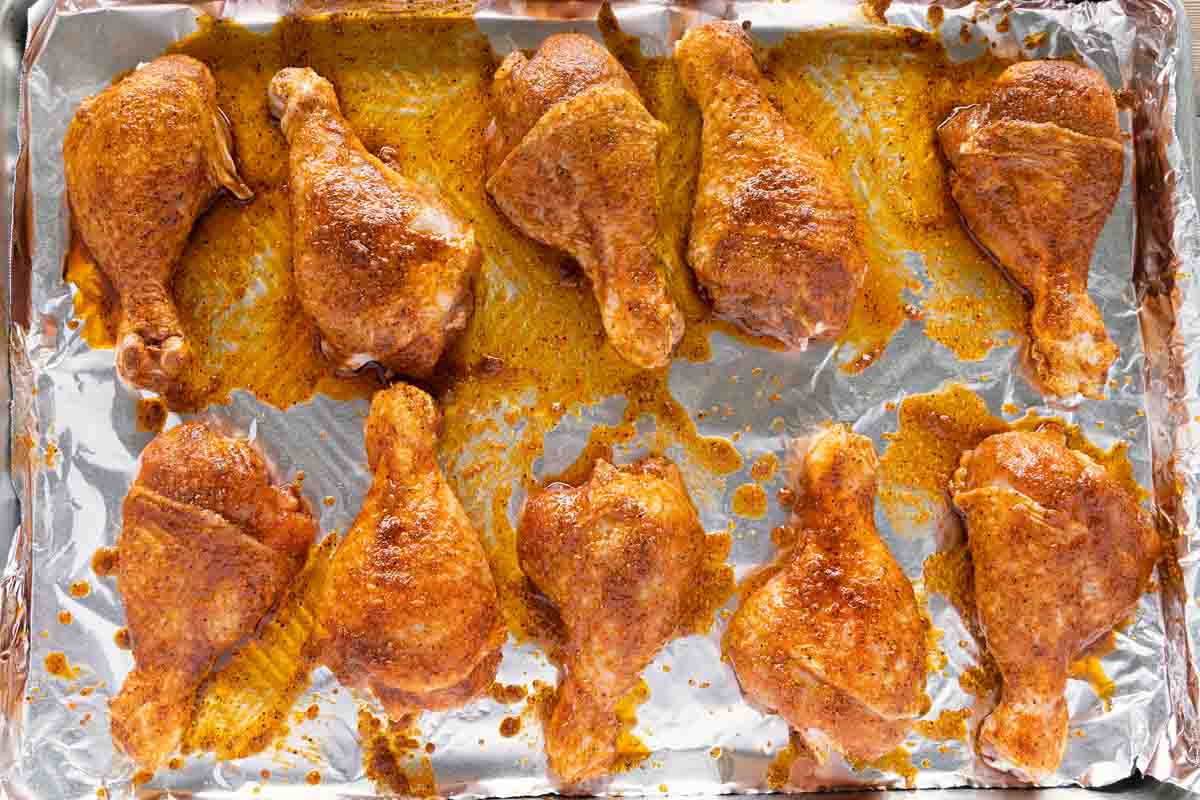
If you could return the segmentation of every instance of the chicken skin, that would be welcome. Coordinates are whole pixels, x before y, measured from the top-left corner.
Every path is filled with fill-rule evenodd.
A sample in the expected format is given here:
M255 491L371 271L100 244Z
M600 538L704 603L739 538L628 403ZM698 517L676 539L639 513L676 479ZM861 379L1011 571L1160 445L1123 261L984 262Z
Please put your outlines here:
M393 719L402 720L422 710L445 710L463 705L488 688L494 679L506 633L499 610L496 588L481 543L462 506L445 479L435 457L442 419L431 397L413 386L398 384L374 395L365 433L367 453L374 480L362 508L335 555L320 621L327 633L326 660L344 686L370 688Z
M823 763L831 747L853 759L875 759L898 747L913 720L925 711L926 627L910 583L876 530L874 514L878 461L870 440L838 425L818 433L794 459L790 483L798 498L790 525L800 534L796 546L782 555L779 571L747 598L732 618L726 649L745 694L752 701L781 715Z
M656 161L660 139L667 131L645 108L630 77L604 47L579 33L549 36L531 60L518 51L507 57L495 74L492 92L495 116L486 135L489 171L487 190L507 217L526 235L573 256L591 282L608 340L623 358L646 370L665 366L684 329L683 317L669 294L656 252L658 179Z
M1044 389L1053 395L1101 398L1110 366L1119 352L1108 336L1099 310L1088 295L1088 274L1094 246L1121 190L1124 170L1124 156L1114 94L1100 74L1084 66L1064 61L1029 61L1011 66L1000 75L983 104L958 110L938 129L940 144L949 163L952 194L973 236L1032 297L1030 355Z
M715 21L689 31L676 46L675 56L686 90L700 108L703 119L700 169L687 257L717 316L731 320L752 334L771 337L792 348L803 348L810 339L834 339L846 329L867 265L856 210L849 191L831 163L795 130L769 101L767 84L755 61L750 37L738 24Z
M1088 456L1066 447L1062 432L1045 427L1040 431L995 434L964 455L950 485L954 503L966 521L973 567L977 614L989 651L997 663L1003 680L999 705L983 722L979 735L979 749L988 764L1034 782L1053 774L1061 762L1068 734L1068 708L1064 697L1070 661L1129 615L1147 586L1160 549L1157 533L1136 499Z
M171 280L196 220L223 188L244 201L252 194L236 173L228 124L217 105L215 81L205 64L184 55L163 56L136 70L120 82L82 103L68 128L63 147L66 190L76 230L114 290L121 310L116 355L117 374L132 387L168 394L190 360L190 350L171 290Z
M530 496L523 510L518 542L520 568L539 590L557 606L567 633L565 671L545 733L548 764L565 784L575 784L607 773L616 757L619 724L615 709L620 698L633 688L658 651L676 634L685 595L690 591L702 558L705 535L677 468L666 459L652 458L620 469L597 459L590 479L578 488L556 483Z
M112 736L118 746L144 767L157 768L175 751L191 718L195 692L219 656L253 631L299 570L316 532L316 523L294 486L276 487L261 456L248 442L218 434L202 422L188 422L159 435L145 449L139 473L123 504L123 528L118 541L118 588L125 607L136 665L111 703Z
M324 349L343 371L354 371L373 361L389 371L417 378L427 377L456 335L465 328L472 304L471 285L482 259L472 230L434 190L410 181L367 151L342 115L333 85L309 68L285 68L275 75L268 90L271 108L288 140L294 274L301 305L320 330Z

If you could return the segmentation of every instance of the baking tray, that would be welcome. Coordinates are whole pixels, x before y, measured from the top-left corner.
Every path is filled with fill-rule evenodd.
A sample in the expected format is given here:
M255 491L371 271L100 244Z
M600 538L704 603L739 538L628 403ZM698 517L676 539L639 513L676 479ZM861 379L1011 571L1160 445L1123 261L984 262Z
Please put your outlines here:
M1 199L4 209L11 209L13 179L21 166L17 162L17 90L18 68L26 37L28 13L37 5L26 0L0 3L0 23L3 27L3 54L0 60L3 82L0 106L5 132L4 178ZM1171 798L1189 796L1184 790L1148 779L1131 778L1106 790L1117 793ZM10 481L2 481L0 488L0 534L16 530L19 518L17 497ZM0 649L10 653L13 661L27 657L24 647L28 640L29 630L0 630ZM0 739L0 772L19 755L14 741ZM1083 789L1043 789L1034 791L1041 795L1076 798ZM11 271L6 271L4 309L14 307L8 302L14 290L20 293L24 287L12 285ZM5 247L11 251L12 243L22 237L13 237L13 223L22 224L21 220L11 220L4 228ZM21 536L0 537L4 552L21 545ZM941 791L960 797L975 797L981 789L926 790ZM1178 132L1186 151L1191 152L1192 129L1188 127ZM0 796L8 796L18 788L6 782L0 784ZM11 400L10 381L3 381L4 400ZM21 702L19 698L3 698L7 710ZM8 437L10 418L3 415L4 435ZM1190 92L1180 92L1181 102L1190 101ZM8 372L9 348L4 349L6 376ZM10 463L10 452L3 455L6 472ZM3 619L21 619L21 615L3 614ZM10 321L28 326L28 320L6 321L5 332ZM48 4L44 2L33 12L45 11ZM3 580L21 580L19 575L6 576ZM265 789L260 796L272 796L272 789ZM1191 113L1180 108L1180 117ZM1181 30L1179 35L1187 37L1187 30ZM887 791L868 794L892 794Z

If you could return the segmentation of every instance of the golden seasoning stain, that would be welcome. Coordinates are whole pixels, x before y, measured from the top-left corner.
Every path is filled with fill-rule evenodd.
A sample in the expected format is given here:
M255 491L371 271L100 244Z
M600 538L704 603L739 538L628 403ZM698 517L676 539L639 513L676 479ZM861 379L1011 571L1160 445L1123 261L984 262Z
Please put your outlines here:
M184 759L178 756L174 756L168 762L168 768L175 771L182 769L184 765Z
M934 720L919 720L914 725L914 729L922 736L927 739L940 742L953 741L967 742L968 738L968 728L967 721L972 714L972 709L968 708L961 709L943 709Z
M143 769L136 771L132 778L132 782L135 787L146 785L153 779L153 772Z
M767 769L766 778L766 786L773 791L781 791L795 783L792 778L793 770L800 772L803 768L811 769L817 765L818 759L801 737L795 730L789 730L789 742L777 752Z
M1102 637L1091 645L1070 665L1069 672L1070 678L1087 682L1103 705L1105 712L1111 711L1116 687L1114 682L1107 676L1100 659L1116 650L1116 631L1110 631L1106 636ZM1131 623L1127 622L1118 627L1123 627Z
M499 732L502 737L509 738L513 737L520 733L522 725L522 719L519 717L505 717L501 722L499 728Z
M943 23L944 19L944 10L941 6L935 5L930 5L927 11L927 20L930 26L935 29Z
M519 685L507 685L496 682L492 684L488 692L489 696L501 704L510 705L523 701L526 697L528 693L526 687Z
M747 483L740 486L735 490L732 500L732 510L734 514L745 518L760 519L765 516L767 508L767 498L766 493L761 486L756 483Z
M998 668L991 656L985 651L981 651L981 662L972 666L963 671L959 678L960 687L966 692L982 699L989 697L999 688L1001 681L1001 676Z
M980 635L975 619L975 601L973 568L969 551L965 543L935 552L926 558L923 567L924 588L928 592L934 592L945 595L978 640Z
M772 529L771 533L772 541L781 554L798 543L800 535L800 531L792 525L782 525Z
M92 570L97 576L104 577L113 576L116 572L118 562L119 552L116 547L100 547L94 554L91 561Z
M1089 655L1076 660L1070 665L1069 676L1073 679L1085 681L1091 686L1097 697L1101 700L1105 712L1110 712L1113 706L1112 701L1115 691L1115 684L1107 675L1099 658L1093 655Z
M128 627L121 627L115 632L113 637L114 643L119 649L126 650L130 650L132 646L130 633Z
M213 752L221 759L242 758L262 750L287 732L287 716L296 700L307 687L315 656L314 643L319 629L315 613L323 593L332 555L337 545L337 536L331 533L310 551L308 558L274 617L255 637L238 649L218 672L209 677L197 695L194 714L184 738L185 746L192 750Z
M47 469L54 469L59 450L57 443L51 441L47 443L44 455L44 464Z
M321 783L322 779L320 772L315 770L307 772L305 779L307 784L312 785L318 785Z
M410 727L410 719L400 722L377 718L364 709L358 711L358 734L362 746L365 773L378 788L399 796L433 796L437 794L437 784L430 759L420 748L416 739L417 731Z
M1000 684L1000 676L998 668L990 654L982 644L984 640L982 631L978 623L975 608L974 580L972 563L967 545L963 543L929 555L923 565L924 590L942 594L947 597L974 638L980 645L978 652L979 663L967 668L959 677L960 687L966 692L981 698L988 697ZM968 642L959 642L960 646L968 646Z
M617 752L611 771L614 774L630 771L638 766L650 756L651 752L633 732L637 722L637 708L648 700L650 695L649 688L643 678L618 702L615 712L620 723L616 746Z
M82 339L93 349L111 349L115 346L119 315L114 294L95 262L73 230L64 270L64 279L75 286L74 308L75 316L83 321L82 328L78 329Z
M699 570L692 583L692 589L684 596L678 631L683 635L702 635L711 629L717 610L731 598L736 588L734 571L727 561L732 545L732 537L727 533L706 535L703 556Z
M950 512L947 484L958 466L962 453L976 446L989 436L1009 429L1008 423L992 415L980 397L959 384L951 384L936 392L910 396L901 403L898 412L898 432L884 435L890 441L880 460L880 479L879 498L887 517L896 530L909 534L929 528Z
M87 596L91 591L89 582L85 580L79 580L69 584L69 594L76 599L81 599Z
M926 638L926 663L927 673L943 672L948 664L948 658L942 645L944 637L944 631L933 624L927 610L926 597L919 597L920 613L925 626Z
M963 226L949 192L946 171L933 132L955 107L975 102L1007 64L987 57L966 64L951 64L939 40L908 29L878 28L867 31L829 30L793 35L766 53L767 71L775 79L776 100L788 120L828 155L856 194L868 256L868 274L843 342L847 349L842 368L855 373L875 363L907 316L908 295L920 299L925 334L964 359L976 360L1026 326L1025 300L1000 271L974 244ZM919 252L925 263L928 286L924 286L905 261L907 251Z
M166 405L161 398L139 398L136 411L136 426L139 431L157 434L162 431L167 415Z
M751 476L755 481L764 482L770 481L775 475L779 466L779 458L773 453L764 453L755 460L751 466Z
M305 711L305 717L309 720L315 720L319 715L319 706L313 704L308 707Z
M918 771L912 762L911 753L902 746L898 746L896 749L876 759L868 761L856 760L851 760L851 764L856 770L861 772L865 769L874 769L882 772L895 774L903 778L906 787L910 789L915 788Z

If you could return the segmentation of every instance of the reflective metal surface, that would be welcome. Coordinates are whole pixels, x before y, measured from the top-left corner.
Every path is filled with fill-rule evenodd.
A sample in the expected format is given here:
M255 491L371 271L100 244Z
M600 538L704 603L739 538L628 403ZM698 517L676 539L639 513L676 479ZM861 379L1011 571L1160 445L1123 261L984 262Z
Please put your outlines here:
M1178 580L1163 578L1163 599L1149 594L1104 667L1117 685L1114 708L1107 711L1083 682L1071 684L1072 727L1086 732L1072 741L1061 771L1049 783L1112 784L1138 769L1194 787L1200 779L1193 650L1200 628L1193 599L1200 590L1200 559L1192 542L1200 466L1191 420L1200 416L1200 304L1188 272L1200 266L1192 175L1191 89L1186 26L1176 27L1178 7L1150 0L1068 6L1016 2L1006 42L1015 47L1030 30L1047 31L1041 55L1081 56L1117 84L1145 94L1136 112L1121 115L1130 138L1126 184L1097 249L1092 287L1123 354L1113 376L1127 385L1108 400L1065 411L1050 407L1016 374L1017 346L999 347L979 362L960 362L908 324L866 379L853 380L838 371L826 348L790 354L758 352L718 335L707 364L675 363L671 390L686 407L736 406L741 419L706 421L702 434L728 436L748 421L755 428L737 441L747 466L759 452L783 453L788 439L827 417L850 422L882 451L895 424L884 406L952 379L971 385L996 413L1008 403L1077 421L1103 447L1125 437L1139 482L1158 489L1164 520L1182 529ZM7 139L4 193L18 180L12 269L4 309L12 310L13 486L0 481L0 543L8 556L0 594L0 699L8 722L0 728L0 790L15 797L93 797L101 784L116 796L132 792L133 767L111 747L106 706L132 662L111 640L124 615L111 583L98 583L86 601L69 597L63 587L90 574L90 554L116 537L121 501L149 435L133 430L132 395L113 381L111 352L92 351L64 325L72 313L72 288L60 279L67 234L59 155L62 133L79 101L195 27L193 7L70 2L46 25L44 5L31 14L37 36L29 55L28 163L16 164L16 85L6 79L0 101ZM730 669L719 661L720 624L710 635L673 642L646 672L652 699L639 710L639 733L654 752L648 766L613 778L600 792L698 794L756 791L773 753L787 740L786 724L745 705ZM160 773L148 787L201 798L260 791L262 797L370 795L355 734L356 699L344 692L334 698L332 675L320 669L298 707L321 700L322 720L292 728L316 741L316 761L269 754L233 763L192 756L183 770ZM338 503L322 515L322 531L344 528L357 509L368 481L361 439L362 402L342 403L321 397L282 412L241 394L207 413L253 433L284 473L303 466L309 497L336 496ZM421 734L437 746L434 762L443 791L477 795L528 795L549 791L539 733L515 740L495 736L507 708L486 700L461 711L422 717ZM835 21L863 25L856 4L730 3L676 7L662 2L618 7L622 28L641 37L647 54L668 53L672 14L692 22L712 12L753 20L755 34L769 43L794 30ZM929 759L916 784L927 788L1010 783L981 764L966 744L946 750L914 736L913 762ZM476 16L498 52L532 46L564 22L524 15L519 4L495 4ZM615 398L580 419L569 418L548 436L539 474L551 474L574 459L592 423L606 420L623 401ZM770 426L774 415L726 379L756 368L781 377L784 429ZM554 682L554 671L530 646L508 643L499 679L505 683ZM970 704L957 678L972 663L970 647L955 651L944 675L930 676L933 713ZM731 554L740 576L774 555L767 531L784 520L774 506ZM707 530L723 529L730 518L724 495L746 477L740 472L721 484L690 485ZM98 689L84 701L73 687L47 677L41 660L52 649L85 666ZM25 3L3 5L3 76L12 80L25 37ZM881 526L900 562L915 581L936 540L900 534L881 516ZM263 30L281 9L268 3L239 2L204 7ZM929 611L949 642L971 639L952 606L934 594ZM1182 789L1148 780L1125 782L1115 792L1175 798ZM925 28L926 5L893 3L888 21ZM70 639L41 635L62 607L78 620ZM987 6L946 10L947 27L973 16L996 23ZM846 778L903 785L895 775L872 769L856 776L846 767ZM574 3L574 27L594 32L586 4ZM681 685L660 668L707 685L704 693ZM1078 790L1045 788L1037 794L1056 800ZM60 458L49 466L39 456L54 441ZM314 763L323 775L320 788L304 785ZM1184 482L1178 497L1169 493L1175 467ZM976 790L941 789L951 796L974 799ZM692 482L684 452L674 452ZM25 500L19 524L15 497ZM621 458L639 455L637 442ZM259 788L263 768L273 776Z

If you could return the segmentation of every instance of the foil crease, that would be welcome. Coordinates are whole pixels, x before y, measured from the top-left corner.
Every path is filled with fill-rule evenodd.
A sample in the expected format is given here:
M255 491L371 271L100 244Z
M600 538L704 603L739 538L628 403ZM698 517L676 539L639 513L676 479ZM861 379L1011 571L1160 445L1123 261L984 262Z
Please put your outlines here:
M1109 711L1083 682L1071 681L1068 696L1074 736L1060 770L1044 784L1102 786L1140 772L1200 790L1200 706L1195 668L1200 637L1197 499L1200 495L1200 295L1200 225L1194 191L1192 94L1186 22L1179 6L1160 0L1071 4L1028 1L946 7L940 28L955 60L979 57L982 35L956 46L961 25L987 36L1004 56L1081 58L1133 97L1120 122L1129 136L1125 185L1093 260L1092 291L1123 354L1112 372L1121 387L1105 400L1068 408L1048 406L1016 371L1020 346L999 346L978 362L959 361L907 322L879 363L859 377L841 373L824 346L789 354L756 350L715 333L710 362L675 361L669 378L673 395L687 408L730 407L734 415L711 415L698 425L703 435L727 436L753 422L735 444L747 466L722 480L700 476L681 449L666 450L681 464L707 530L724 530L732 518L729 499L758 453L785 454L788 441L827 419L849 422L883 452L896 423L885 407L953 380L973 388L996 414L1009 403L1075 422L1102 448L1124 437L1138 481L1151 492L1160 528L1176 547L1159 572L1160 593L1147 595L1103 665L1117 688ZM114 380L111 351L94 351L70 328L73 289L61 276L69 235L60 152L62 137L79 101L194 29L202 12L265 30L282 14L317 10L282 0L228 0L184 5L98 0L64 0L34 7L22 77L21 142L14 210L14 243L9 296L13 499L0 495L0 511L22 509L7 541L0 583L0 790L15 797L92 798L101 785L114 797L133 793L134 766L113 749L106 708L133 662L112 640L125 617L111 581L96 580L89 561L96 549L116 541L122 500L150 434L134 429L133 395ZM654 753L642 766L609 779L598 791L610 794L699 794L763 792L767 765L788 739L786 723L745 704L731 669L720 660L721 618L709 634L672 641L645 672L651 698L639 709L636 733ZM194 797L224 797L260 786L267 796L371 796L355 727L358 700L319 668L296 709L321 701L321 717L292 725L286 747L228 763L193 754L181 770L163 770L141 791L165 790ZM239 393L203 414L253 434L283 475L303 468L309 500L333 496L330 508L316 501L323 533L346 529L370 484L360 428L367 404L319 397L282 411ZM458 711L422 715L420 735L437 747L431 758L443 794L522 797L552 791L536 723L522 737L500 738L496 728L511 709L487 698ZM716 16L751 21L756 37L769 44L792 32L830 25L865 26L874 12L849 3L733 2L615 4L622 30L639 37L646 55L664 55L686 27ZM596 33L597 3L495 2L478 7L475 18L498 54L529 47L559 29ZM969 743L939 745L912 735L916 787L1005 786L1014 782L980 763ZM624 399L612 398L551 430L536 472L550 475L573 461L593 425L618 420ZM730 557L739 578L775 556L768 532L785 518L773 502L764 520L740 521ZM949 665L929 678L930 717L974 704L957 679L972 662L970 648L948 648ZM534 647L509 641L497 680L507 683L555 682L555 671ZM900 534L879 514L880 529L909 577L920 584L923 562L937 547L936 536ZM781 402L773 405L727 379L757 367L782 377ZM928 611L948 643L972 638L946 598L931 593ZM929 30L928 4L896 1L885 12L888 23ZM847 785L903 786L895 773L843 766ZM55 650L85 671L74 685L47 675L43 659ZM91 580L92 593L75 599L66 588L77 579ZM509 522L514 523L524 492L515 482ZM630 460L646 451L637 439L617 459ZM68 631L54 622L60 608L75 616ZM314 768L322 774L320 787L304 784ZM765 486L771 495L782 486L782 474ZM501 442L512 424L496 418ZM81 683L100 687L85 697L77 692ZM1025 36L1044 33L1032 48Z

